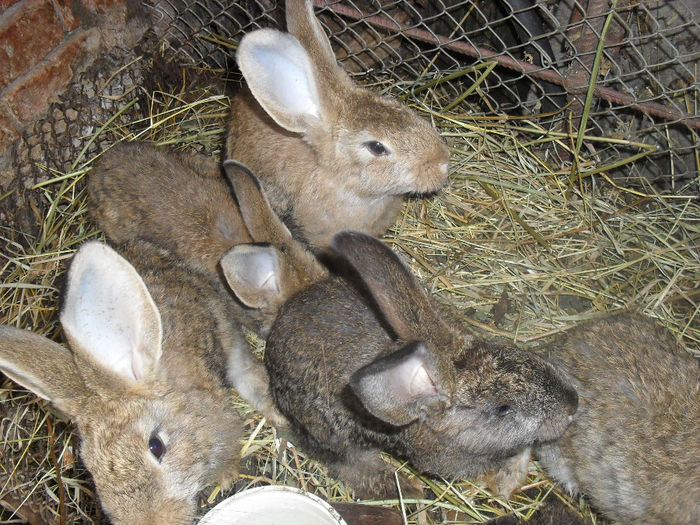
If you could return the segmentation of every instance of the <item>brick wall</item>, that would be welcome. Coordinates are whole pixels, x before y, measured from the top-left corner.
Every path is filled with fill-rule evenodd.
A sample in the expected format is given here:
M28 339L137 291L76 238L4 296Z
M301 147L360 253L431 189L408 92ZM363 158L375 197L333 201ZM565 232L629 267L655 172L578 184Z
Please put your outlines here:
M88 63L95 54L103 39L99 28L100 22L112 8L124 7L128 0L0 0L0 157L19 136L23 129L40 117L72 79L77 69Z

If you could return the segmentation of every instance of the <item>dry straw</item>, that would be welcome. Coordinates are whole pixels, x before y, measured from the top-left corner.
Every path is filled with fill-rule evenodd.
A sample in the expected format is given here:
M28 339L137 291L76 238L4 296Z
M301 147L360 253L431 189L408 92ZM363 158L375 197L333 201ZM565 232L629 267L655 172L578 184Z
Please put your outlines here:
M447 101L440 79L420 85L374 86L404 96L404 100L433 121L450 145L452 162L447 189L432 198L409 200L398 223L386 239L409 263L426 287L441 301L457 307L468 325L481 335L505 338L526 345L606 312L628 309L644 312L669 328L689 351L697 353L700 342L700 207L697 200L683 195L662 195L643 181L609 181L605 171L651 152L645 145L567 132L550 132L525 119L471 116L465 103L453 104L454 94ZM0 505L0 521L18 517L34 523L103 522L90 480L77 458L77 438L70 423L60 418L49 406L4 378L0 386ZM56 173L40 186L49 208L42 222L40 235L21 244L1 243L0 321L59 338L55 315L66 261L82 242L101 235L86 216L85 179L95 158L76 157L71 173ZM123 140L148 140L219 157L229 100L214 90L202 89L189 94L151 93L148 117L139 122L124 122L119 112L93 138L107 130ZM403 512L407 523L478 523L513 511L526 518L545 499L559 498L588 514L585 504L562 495L533 462L527 488L508 502L491 497L481 480L446 480L422 476L426 490L425 500L370 502L395 506ZM327 475L322 465L309 460L240 401L238 408L246 421L243 474L235 489L269 483L299 486L332 501L352 501L349 489ZM612 142L627 145L631 157L605 161L605 147ZM202 511L226 495L213 486L202 495ZM387 457L407 476L419 475L396 460ZM0 229L0 238L17 238L17 233ZM251 336L251 343L262 353L262 342ZM483 68L462 74L483 75ZM471 95L481 93L477 84Z

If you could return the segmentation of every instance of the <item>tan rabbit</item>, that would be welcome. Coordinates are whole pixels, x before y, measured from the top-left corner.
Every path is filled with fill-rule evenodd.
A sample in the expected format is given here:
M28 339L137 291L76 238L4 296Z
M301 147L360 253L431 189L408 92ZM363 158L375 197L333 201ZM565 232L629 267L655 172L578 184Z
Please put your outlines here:
M226 161L224 169L236 196L231 194L219 166L210 158L173 152L147 143L120 144L103 155L99 163L90 174L88 184L91 213L110 241L117 244L134 239L144 239L165 249L184 265L206 277L230 303L233 319L263 335L267 333L280 305L295 292L326 276L325 270L302 244L292 238L291 233L273 212L254 175L235 161ZM228 378L241 395L276 425L284 424L284 420L274 407L269 394L267 374L262 363L253 357L245 343L229 351ZM237 304L225 289L224 278L242 304Z
M700 369L698 360L679 348L671 335L652 320L639 315L618 313L585 323L561 337L546 348L550 362L570 378L579 395L579 408L566 432L558 440L533 447L541 465L573 495L583 493L589 497L593 508L611 519L622 523L683 525L700 523ZM501 493L521 484L528 467L525 463L520 476L512 475L501 478L510 486L498 488Z
M428 122L395 100L377 95L355 84L337 64L328 39L313 12L312 2L308 0L288 0L285 8L289 34L270 29L255 30L241 40L237 53L237 62L247 82L248 90L244 90L234 99L227 143L227 156L244 162L257 174L273 207L295 235L317 247L327 247L333 234L343 229L353 229L376 235L382 235L395 221L405 194L433 192L441 188L447 177L449 152L439 135Z
M621 314L586 323L552 345L550 355L552 362L572 377L580 398L580 408L567 432L557 441L540 447L535 451L542 465L573 494L581 492L589 496L593 507L609 518L623 523L676 525L700 524L700 362L680 348L669 333L650 319L637 315Z
M235 415L226 377L224 351L241 343L239 333L231 323L230 309L206 280L193 274L166 252L146 242L139 241L122 246L122 252L133 264L102 243L90 242L79 248L70 266L60 319L71 351L44 337L9 326L0 326L0 371L54 405L72 418L81 436L80 456L94 479L102 506L113 523L129 525L189 524L194 517L196 496L201 489L212 483L229 484L238 473L242 421Z
M118 244L137 238L147 240L166 249L193 270L204 274L214 281L219 281L222 273L244 306L238 314L244 324L264 336L275 317L277 308L290 296L313 282L326 276L326 271L302 243L296 241L272 209L255 176L244 165L231 160L224 162L224 178L221 168L213 159L200 155L180 153L147 143L134 142L118 144L103 155L88 177L89 211L111 242ZM230 252L234 246L246 244Z

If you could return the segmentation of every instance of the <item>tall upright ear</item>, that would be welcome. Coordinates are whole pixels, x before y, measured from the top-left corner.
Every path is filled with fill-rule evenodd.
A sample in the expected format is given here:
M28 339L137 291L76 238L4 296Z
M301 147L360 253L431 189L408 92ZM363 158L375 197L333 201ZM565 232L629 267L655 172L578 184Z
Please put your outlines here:
M222 258L220 262L223 273L230 287L243 304L252 308L263 308L278 302L282 294L280 280L281 276L280 263L277 251L272 245L240 244L230 249Z
M131 264L109 247L99 242L90 242L83 245L75 255L68 273L67 288L63 309L60 316L64 331L73 352L88 360L105 371L130 381L139 381L147 376L157 367L162 351L162 328L160 314L142 279Z
M427 328L433 328L440 325L441 321L425 291L411 271L385 243L367 234L351 231L344 231L334 235L330 246L346 259L358 273L370 292L387 321L401 339L408 341L422 339Z
M261 29L247 34L240 42L236 55L237 63L247 82L249 89L261 106L276 123L291 132L302 133L322 127L325 118L318 80L309 56L296 38L289 34L271 29Z
M234 192L244 221L253 240L258 243L273 243L278 244L292 240L292 235L286 226L279 218L270 204L256 176L244 165L234 160L230 159L225 161L223 165L226 175L230 182Z
M331 83L337 80L344 80L348 77L339 66L329 40L314 12L312 0L286 0L286 16L287 30L297 38L310 57L312 62L318 71L322 80Z
M427 346L421 342L414 342L391 354L373 362L353 374L350 384L356 395L370 413L381 420L396 426L406 425L418 419L425 414L448 402L452 383L441 369L435 357Z
M0 370L17 383L30 390L40 397L50 401L59 409L69 415L76 416L79 400L85 397L85 387L76 369L72 354L64 347L44 337L28 331L0 324Z

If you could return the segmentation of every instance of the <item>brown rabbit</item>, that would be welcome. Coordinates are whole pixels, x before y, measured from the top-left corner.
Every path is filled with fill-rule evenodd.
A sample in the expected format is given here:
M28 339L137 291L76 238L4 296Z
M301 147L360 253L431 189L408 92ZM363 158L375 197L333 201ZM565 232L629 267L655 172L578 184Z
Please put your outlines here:
M552 346L550 352L551 361L572 377L580 398L579 409L570 427L558 441L538 446L536 453L545 469L572 494L582 492L589 496L593 507L610 519L625 523L674 525L700 523L700 370L697 359L680 349L670 334L650 319L637 315L621 314L589 322L574 330Z
M334 237L332 247L356 270L362 282L353 284L338 278L321 281L298 293L282 307L268 339L265 357L274 400L310 453L329 463L333 473L353 486L361 494L385 496L392 490L393 475L377 453L386 450L406 458L421 471L451 477L478 475L487 469L529 455L529 448L535 442L555 439L563 433L577 407L577 393L549 363L530 353L478 339L468 334L453 313L430 299L411 272L383 242L359 232L341 232Z
M222 276L243 304L232 303L231 309L234 319L263 335L267 333L280 305L300 289L326 276L325 270L302 244L293 239L289 231L273 212L254 175L243 166L228 160L223 167L236 196L232 196L220 169L213 160L202 156L177 153L145 143L123 143L104 154L89 176L88 186L91 213L110 241L117 244L134 239L144 239L167 250L186 267L205 276L226 298ZM243 397L275 424L284 424L269 397L267 374L263 365L251 355L245 343L229 349L229 380Z
M120 143L102 155L98 164L90 173L88 183L90 212L109 240L116 244L138 238L147 240L166 249L193 270L204 274L216 282L223 275L245 308L240 310L240 320L258 333L265 334L273 321L278 307L298 290L326 276L326 271L304 245L295 240L273 211L256 178L244 165L231 160L224 162L224 171L234 194L230 191L219 165L211 158L199 155L179 153L147 143ZM246 245L228 253L235 246Z
M560 439L537 446L535 452L543 467L573 495L583 493L589 496L594 507L609 518L623 523L654 524L697 524L700 511L700 370L696 359L680 349L669 333L650 319L635 314L616 314L585 323L547 347L549 360L571 378L579 394L579 409L570 427ZM521 483L526 473L526 463L519 472L497 473L497 491L507 492Z
M192 523L197 493L209 483L229 484L238 473L242 422L236 416L226 378L224 351L242 342L236 326L232 325L230 308L206 280L192 273L162 249L139 240L120 248L133 264L102 243L92 242L82 245L71 262L60 318L71 351L44 337L9 326L0 326L0 368L7 376L51 402L74 421L81 436L80 456L92 475L104 510L114 524L172 525Z
M243 38L237 52L237 62L247 82L248 90L244 90L234 99L227 143L227 156L242 161L258 175L274 208L295 234L317 248L327 246L333 234L343 229L354 229L377 235L383 234L395 221L405 194L434 192L442 186L447 177L449 152L439 135L427 122L395 100L379 96L355 84L337 64L328 39L314 14L311 0L287 0L286 17L289 34L271 29L254 30Z

